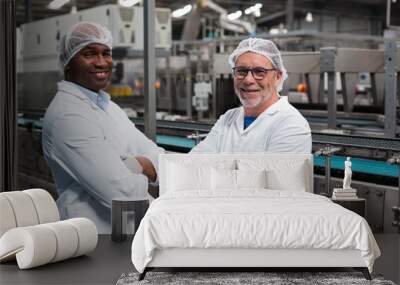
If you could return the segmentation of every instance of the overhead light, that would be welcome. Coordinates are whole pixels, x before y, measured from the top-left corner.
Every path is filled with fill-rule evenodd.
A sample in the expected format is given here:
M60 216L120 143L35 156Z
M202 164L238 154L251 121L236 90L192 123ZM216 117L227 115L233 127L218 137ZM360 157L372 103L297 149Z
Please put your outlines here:
M306 17L307 18L305 18L307 22L312 22L313 20L313 16L311 12L307 12Z
M257 17L259 17L261 14L260 9L262 8L262 4L260 3L258 3L254 5L246 9L245 8L245 13L246 15L253 14Z
M69 2L71 1L69 0L54 0L50 3L49 3L47 7L50 9L54 10L58 10L59 9Z
M189 4L185 6L184 7L173 11L172 13L172 17L174 18L178 18L183 16L189 13L192 9L192 5Z
M242 15L242 11L239 10L235 12L227 15L227 17L229 20L233 20L232 21L237 19L241 17Z
M141 1L139 0L118 0L118 4L121 6L126 7L131 7L139 3Z
M398 1L396 0L392 0L392 3L396 3Z

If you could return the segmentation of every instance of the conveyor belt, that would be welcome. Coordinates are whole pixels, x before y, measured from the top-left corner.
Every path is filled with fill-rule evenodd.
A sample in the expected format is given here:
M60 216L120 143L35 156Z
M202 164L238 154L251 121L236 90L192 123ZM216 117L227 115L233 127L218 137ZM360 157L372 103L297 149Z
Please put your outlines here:
M164 135L157 135L156 137L156 141L158 145L167 146L178 147L183 148L189 150L193 148L196 144L195 140L191 139L174 136Z
M353 147L385 150L389 150L395 152L400 152L400 139L393 139L377 137L369 137L349 135L333 134L318 132L312 132L312 139L313 143L335 145ZM165 129L180 130L191 132L199 132L206 133L210 131L212 127L212 124L174 121L169 121L157 120L157 128ZM30 126L36 128L41 128L42 124L41 120L36 120L21 118L18 119L18 124L22 126ZM144 124L143 119L138 119L131 119L136 125L143 126Z
M400 152L400 139L394 139L374 137L363 137L361 136L332 134L312 132L312 139L313 143L327 144L334 145L373 149L388 150L395 152Z
M370 138L332 134L312 133L313 143L347 146L355 147L379 149L387 150L400 151L400 141L398 140L379 138ZM372 160L370 159L352 158L353 167L353 171L367 174L391 177L398 177L398 167L394 165L390 165L383 161ZM158 144L166 148L180 149L184 151L188 151L194 147L196 143L194 139L176 136L159 134L156 138ZM180 130L195 132L195 131L206 132L210 130L212 125L208 124L204 124L183 122L157 121L157 127L160 128ZM22 118L18 118L18 123L20 126L41 129L42 125L42 121ZM331 165L332 169L344 170L344 156L332 156ZM325 163L324 157L316 156L314 159L314 165L324 167ZM134 119L135 124L139 125L143 124L143 120Z
M325 144L372 149L387 150L395 152L400 152L400 139L392 139L380 137L370 137L350 135L335 134L331 134L320 132L312 132L312 143ZM193 122L170 121L158 120L157 123L157 128L186 131L191 132L197 132L206 133L210 131L212 127L212 124ZM19 118L18 123L26 126L29 125L36 128L41 128L42 124L41 120L35 120L23 118ZM144 125L144 120L137 118L130 119L137 125L142 126Z
M325 133L319 132L312 132L312 139L313 143L317 143L335 145L364 148L385 150L389 150L395 152L400 152L400 139L393 139L377 137L370 137L350 135L334 134ZM157 122L157 127L160 128L170 129L183 130L194 132L208 132L212 129L212 124L193 122L167 121L159 120ZM143 119L134 118L136 119L131 119L135 124L140 125L145 125Z
M398 166L394 165L390 165L383 161L369 160L368 159L352 158L352 172L358 172L368 174L385 176L392 177L398 177L399 173ZM331 168L333 169L344 170L344 162L347 158L343 156L331 156ZM325 166L325 158L321 156L314 156L314 166L318 166L323 167Z
M347 125L363 127L372 127L377 129L378 130L383 130L383 128L377 122L369 120L362 119L344 118L338 118L336 121L337 125ZM309 123L309 124L318 123L323 124L327 124L328 119L325 117L306 117L306 118Z

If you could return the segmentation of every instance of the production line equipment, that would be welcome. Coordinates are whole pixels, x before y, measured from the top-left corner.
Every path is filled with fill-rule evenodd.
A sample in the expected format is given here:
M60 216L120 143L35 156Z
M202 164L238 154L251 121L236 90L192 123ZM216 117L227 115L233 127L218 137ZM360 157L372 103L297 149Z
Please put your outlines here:
M314 130L331 129L341 129L348 133L353 133L373 135L381 135L394 138L399 134L397 118L397 104L396 100L398 91L396 80L400 64L400 49L395 42L385 42L385 49L378 50L374 49L344 48L323 48L315 52L283 52L282 57L289 76L280 95L287 95L289 99L303 114L308 120ZM226 98L234 98L232 72L227 63L229 53L213 55L212 77L214 90L212 100L216 116L229 109ZM356 90L360 87L360 75L369 79L367 83L363 82L367 91L363 94L357 94ZM297 91L299 85L306 86L302 92ZM368 100L359 100L361 96Z
M392 79L397 72L400 65L400 49L394 44L390 50L385 42L385 49L345 48L322 48L318 51L283 51L282 57L289 76L280 95L288 96L290 102L296 106L308 120L313 130L335 129L348 134L361 134L377 136L396 137L398 133L396 94L398 89ZM184 119L212 122L229 109L239 106L239 102L234 93L232 71L228 64L229 51L236 45L224 45L224 51L212 43L187 45L187 49L173 49L170 53L158 54L156 62L157 78L160 86L157 90L157 110L169 113L184 115ZM143 89L136 81L143 82L143 59L127 54L115 60L123 67L121 81L136 87L134 96L128 100L114 99L119 103L134 106L139 109L143 107Z
M398 133L396 96L398 83L394 79L400 65L399 49L395 41L384 44L385 49L359 48L351 47L321 48L316 51L283 51L282 56L289 75L282 92L298 108L309 121L314 130L331 129L339 129L349 133L359 133L396 137ZM112 5L107 5L30 23L21 26L17 34L18 46L18 83L19 109L20 113L42 115L56 92L57 84L62 75L57 62L57 51L60 38L69 26L80 21L96 21L109 28L114 38L113 58L114 66L112 85L107 90L118 104L139 113L143 110L144 97L143 26L143 7L136 6L129 8ZM184 115L185 119L213 122L228 109L238 106L239 102L234 94L232 72L228 64L228 56L243 37L207 41L171 42L171 14L169 9L156 8L155 26L156 60L157 81L155 83L157 99L157 110L170 114ZM308 41L308 43L329 40L333 42L341 43L338 38L326 38L326 36L303 33L277 35L263 34L258 36L274 40L282 50L293 46L294 42ZM372 46L383 45L383 40L368 38L365 42ZM361 85L364 89L364 94L355 94ZM365 106L359 106L361 96Z

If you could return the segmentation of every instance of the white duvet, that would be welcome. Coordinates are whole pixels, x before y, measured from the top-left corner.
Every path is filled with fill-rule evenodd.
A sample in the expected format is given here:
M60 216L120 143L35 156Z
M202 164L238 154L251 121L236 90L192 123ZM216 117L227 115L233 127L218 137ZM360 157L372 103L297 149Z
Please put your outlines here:
M380 251L365 219L319 195L304 192L276 191L250 189L246 191L228 192L217 197L204 194L200 195L195 191L188 191L177 193L167 193L153 202L141 223L134 238L132 246L132 261L136 269L141 273L152 258L155 249L176 248L224 248L325 249L359 249L366 265L371 273L375 258L380 257Z

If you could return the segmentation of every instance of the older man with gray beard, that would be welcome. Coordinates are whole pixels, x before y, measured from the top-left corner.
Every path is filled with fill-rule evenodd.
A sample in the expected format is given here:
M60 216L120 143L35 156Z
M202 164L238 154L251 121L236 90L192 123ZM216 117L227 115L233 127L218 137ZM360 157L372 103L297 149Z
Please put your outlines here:
M304 117L288 102L287 97L281 97L278 92L282 90L283 83L287 76L280 52L272 41L258 38L250 38L242 41L229 57L229 62L233 71L235 92L243 106L228 111L220 117L205 140L192 149L191 153L238 153L261 152L288 153L310 153L312 144L310 127Z

